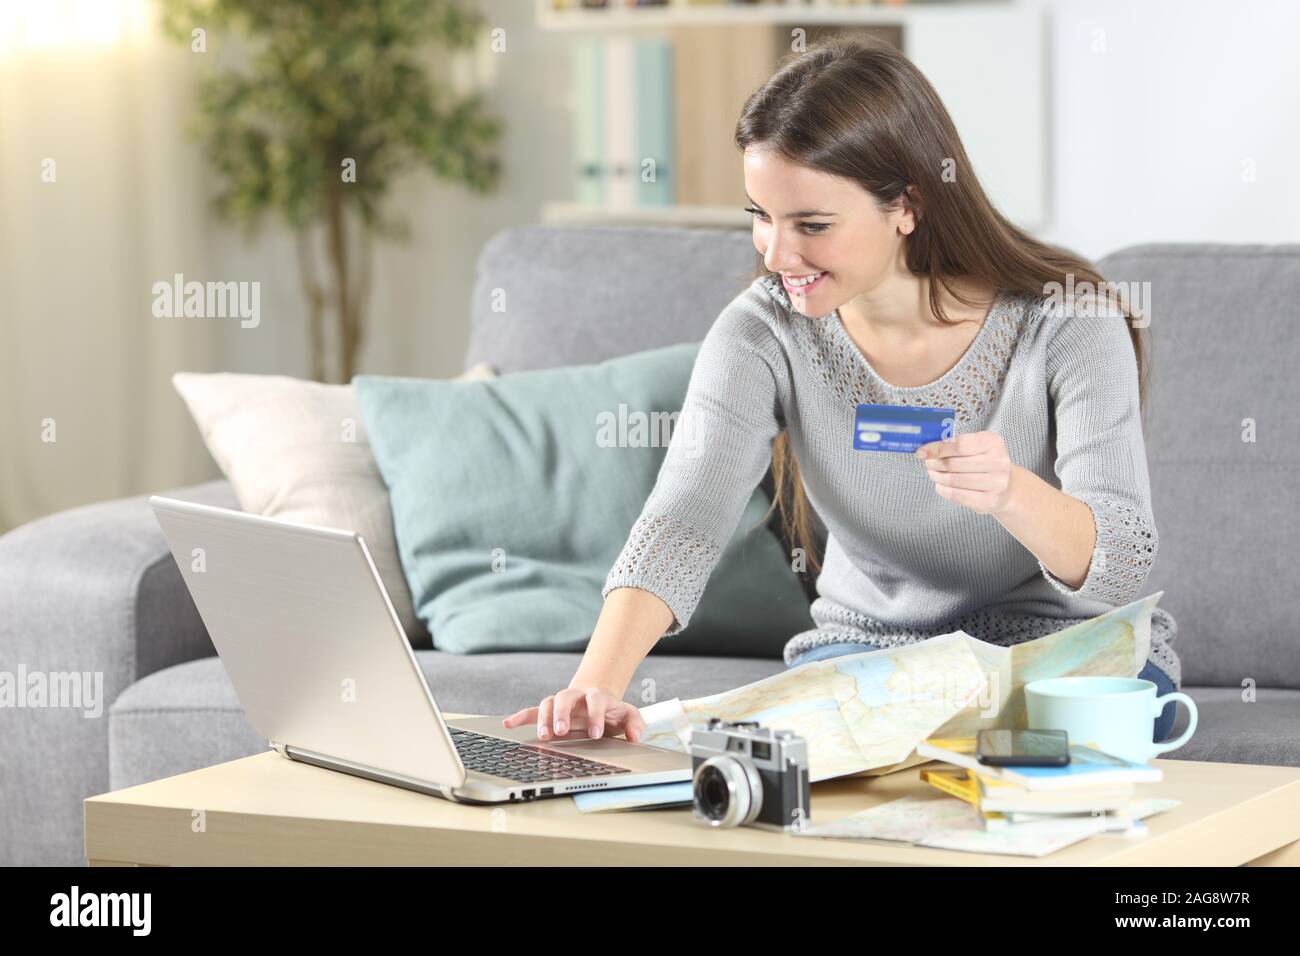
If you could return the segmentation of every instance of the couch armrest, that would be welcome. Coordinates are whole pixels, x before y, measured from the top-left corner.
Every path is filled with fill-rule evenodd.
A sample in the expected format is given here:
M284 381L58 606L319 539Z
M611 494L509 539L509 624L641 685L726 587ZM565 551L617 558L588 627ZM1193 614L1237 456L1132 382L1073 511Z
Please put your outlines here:
M0 807L0 864L76 865L84 862L83 799L108 789L108 709L117 696L138 679L161 668L216 653L149 505L147 495L79 507L35 520L0 537L0 666L20 698L0 712ZM166 492L169 496L234 508L240 507L228 481L219 480ZM45 702L34 695L41 687L53 688Z

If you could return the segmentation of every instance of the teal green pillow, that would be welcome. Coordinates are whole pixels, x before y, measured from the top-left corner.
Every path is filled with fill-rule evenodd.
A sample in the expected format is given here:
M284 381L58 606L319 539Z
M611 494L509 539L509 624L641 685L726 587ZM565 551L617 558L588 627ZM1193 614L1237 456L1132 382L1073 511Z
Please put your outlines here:
M482 381L443 381L364 375L352 381L378 468L389 490L399 555L415 606L438 649L458 653L537 650L572 651L585 648L601 608L603 583L652 489L666 450L654 429L640 447L603 447L597 439L599 424L611 415L679 411L698 349L698 342L643 352L587 366L517 373ZM808 600L778 538L763 524L768 498L756 488L687 628L656 646L663 653L779 657L789 637L812 626Z

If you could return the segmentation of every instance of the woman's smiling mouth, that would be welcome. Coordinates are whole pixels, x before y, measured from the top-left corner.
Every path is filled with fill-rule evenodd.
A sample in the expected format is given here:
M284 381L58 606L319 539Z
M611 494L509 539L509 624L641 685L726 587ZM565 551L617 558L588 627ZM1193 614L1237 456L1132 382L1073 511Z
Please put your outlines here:
M810 273L803 276L793 277L782 275L783 284L788 293L795 295L806 295L819 286L827 274L825 271L816 273Z

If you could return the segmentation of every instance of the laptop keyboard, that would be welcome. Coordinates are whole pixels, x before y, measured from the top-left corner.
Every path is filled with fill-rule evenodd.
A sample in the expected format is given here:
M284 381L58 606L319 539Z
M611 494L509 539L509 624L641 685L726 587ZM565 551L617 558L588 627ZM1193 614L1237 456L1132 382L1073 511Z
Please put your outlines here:
M632 772L628 769L580 757L572 757L531 745L455 728L449 728L458 752L466 768L495 776L526 783L568 778L595 777Z

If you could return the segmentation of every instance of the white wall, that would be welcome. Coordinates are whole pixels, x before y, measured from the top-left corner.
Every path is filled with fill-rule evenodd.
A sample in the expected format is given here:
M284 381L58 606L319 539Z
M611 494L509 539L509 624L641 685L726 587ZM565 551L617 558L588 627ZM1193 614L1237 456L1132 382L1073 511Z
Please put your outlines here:
M1050 83L1049 218L1042 236L1094 258L1130 244L1155 241L1261 243L1300 242L1300 4L1289 0L1235 0L1231 3L1172 0L1060 0L1047 6L1050 19L1049 78ZM1105 49L1093 50L1099 37Z
M1049 176L1047 123L1049 82L1047 14L1040 0L1016 0L1001 4L918 4L904 27L903 51L935 88L958 131L966 153L983 188L1010 221L1034 233L1046 224Z

